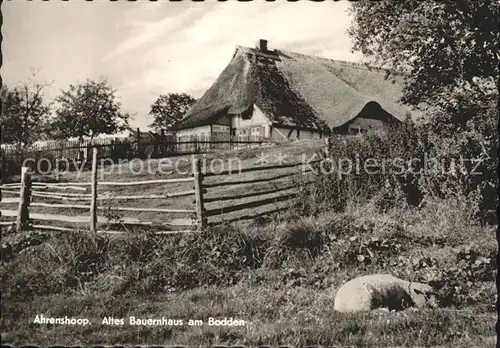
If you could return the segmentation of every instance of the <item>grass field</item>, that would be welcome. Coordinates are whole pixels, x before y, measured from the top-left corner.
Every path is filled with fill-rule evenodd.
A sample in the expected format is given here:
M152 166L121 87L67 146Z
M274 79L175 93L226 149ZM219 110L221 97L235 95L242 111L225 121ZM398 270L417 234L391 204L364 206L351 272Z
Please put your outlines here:
M496 316L494 305L496 290L494 285L496 244L493 227L478 224L466 214L467 208L459 199L431 200L420 208L397 207L381 213L372 202L350 203L343 212L326 211L315 217L299 216L293 209L265 221L256 221L234 226L213 227L201 234L168 236L132 235L125 237L92 235L86 232L45 232L3 233L2 244L2 339L4 343L49 345L54 344L124 344L206 346L214 344L256 346L266 345L387 347L404 346L431 346L484 347L493 345ZM335 291L343 282L356 276L376 272L385 272L413 281L429 282L437 286L441 305L438 309L407 310L400 312L375 311L361 314L341 314L332 310ZM69 316L89 319L92 324L84 327L32 323L39 314L49 317ZM182 326L129 326L130 316L138 318L156 318L183 319ZM209 317L219 319L232 317L246 321L244 327L208 326ZM314 152L315 148L296 144L282 149L297 159L304 150ZM101 324L105 317L124 319L124 325L111 326ZM254 154L248 151L239 153L247 167L254 162ZM157 193L159 189L153 186L135 191L127 190L127 194ZM202 326L188 326L189 319L204 321ZM120 178L111 176L104 180L132 180L124 174ZM238 190L219 193L229 197ZM164 204L141 201L154 207Z

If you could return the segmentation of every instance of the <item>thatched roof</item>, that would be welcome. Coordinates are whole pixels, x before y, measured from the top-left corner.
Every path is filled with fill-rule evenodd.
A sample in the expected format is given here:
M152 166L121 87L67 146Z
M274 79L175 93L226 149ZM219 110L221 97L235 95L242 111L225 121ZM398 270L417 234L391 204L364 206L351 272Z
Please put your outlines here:
M210 124L220 113L237 114L247 112L255 103L275 124L293 126L298 125L302 128L320 129L325 127L336 128L355 118L367 103L374 101L390 114L401 120L410 109L398 102L402 94L403 75L398 75L387 78L388 72L384 69L368 67L361 64L338 61L278 50L263 53L257 49L238 46L232 59L214 83L188 112L175 128L181 129Z

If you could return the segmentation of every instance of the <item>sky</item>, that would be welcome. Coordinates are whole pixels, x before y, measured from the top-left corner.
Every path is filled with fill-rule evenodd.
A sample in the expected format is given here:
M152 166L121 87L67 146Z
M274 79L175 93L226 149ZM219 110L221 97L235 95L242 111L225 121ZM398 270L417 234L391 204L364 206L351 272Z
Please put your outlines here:
M92 79L106 78L111 86L116 89L123 111L133 114L132 126L146 130L153 119L148 114L151 105L161 94L185 92L199 99L229 62L237 45L254 47L258 39L268 39L268 47L347 61L361 61L362 55L351 52L351 42L346 32L350 24L350 18L346 11L350 2L265 2L261 0L246 3L233 1L219 3L209 0L202 3L190 2L135 2L99 0L88 2L77 0L66 2L29 2L25 0L13 0L2 3L3 21L3 64L0 71L5 85L12 86L28 80L35 70L37 78L53 84L45 90L45 97L49 102L68 87Z

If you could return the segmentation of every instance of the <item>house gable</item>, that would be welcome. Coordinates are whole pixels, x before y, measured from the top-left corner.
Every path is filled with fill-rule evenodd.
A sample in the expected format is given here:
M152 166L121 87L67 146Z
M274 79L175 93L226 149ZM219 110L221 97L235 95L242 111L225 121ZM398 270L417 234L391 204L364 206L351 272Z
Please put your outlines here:
M245 114L241 114L232 116L232 128L245 128L255 126L271 125L272 123L270 119L266 115L255 103L251 109L250 117L246 116Z

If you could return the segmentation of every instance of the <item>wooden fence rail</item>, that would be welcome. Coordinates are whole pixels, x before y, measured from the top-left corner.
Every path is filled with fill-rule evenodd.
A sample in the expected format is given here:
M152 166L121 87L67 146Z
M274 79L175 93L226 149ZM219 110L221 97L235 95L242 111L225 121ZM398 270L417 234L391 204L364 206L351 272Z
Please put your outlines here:
M242 210L251 208L255 208L261 206L284 201L288 200L292 198L296 197L296 193L291 194L270 198L268 198L241 204L229 206L221 209L216 209L210 210L206 212L206 216L212 216Z
M252 197L259 196L276 193L285 191L293 189L296 189L296 185L291 185L281 188L277 188L270 190L254 192L246 193L237 195L227 196L219 196L211 198L205 198L204 200L206 203L223 201L241 199Z
M290 168L297 168L305 165L305 163L300 162L298 163L284 164L280 165L264 166L251 167L247 168L242 168L238 170L227 170L216 173L209 173L211 172L204 173L204 176L207 177L238 174L259 171L270 170ZM308 163L310 164L315 164L320 162L320 160L315 160Z
M98 185L101 186L132 186L150 184L175 183L189 182L194 180L191 178L176 178L174 179L163 179L149 180L129 182L99 182ZM57 188L62 187L66 189L83 190L87 190L79 186L91 186L93 182L83 182L61 183L38 183L36 182L32 184L38 188L38 186L42 186L50 188ZM19 182L14 184L7 184L0 186L0 188L7 188L7 189L20 187Z
M266 210L265 212L257 213L253 213L236 217L231 218L227 218L222 215L221 216L221 220L219 221L215 221L208 223L208 226L216 226L220 224L221 223L227 223L238 222L248 220L252 220L263 217L281 213L285 212L289 210L289 207L280 207L282 208L277 208Z
M296 173L289 173L285 174L281 174L266 178L259 178L251 179L236 181L224 182L204 185L205 188L213 188L227 186L241 185L248 184L252 184L272 181L277 180L284 178L296 176L298 174Z
M171 213L194 213L197 212L193 209L174 209L152 208L145 208L123 207L113 207L113 210L120 211L148 212ZM90 210L92 205L82 205L60 204L56 204L36 202L29 205L31 206L44 207L60 209L79 209ZM107 207L103 207L97 206L97 210L107 210Z
M87 224L92 223L92 217L86 216L70 216L54 214L48 214L30 213L30 218L35 220L54 221L73 223L82 224ZM122 218L121 224L122 223L129 225L158 226L156 227L175 226L186 226L185 219L174 220L162 222L143 221L135 218ZM12 217L19 216L15 210L2 210L2 214L7 217ZM99 220L99 224L114 224L114 220L103 217ZM27 224L28 220L23 222ZM97 220L96 225L97 227Z

